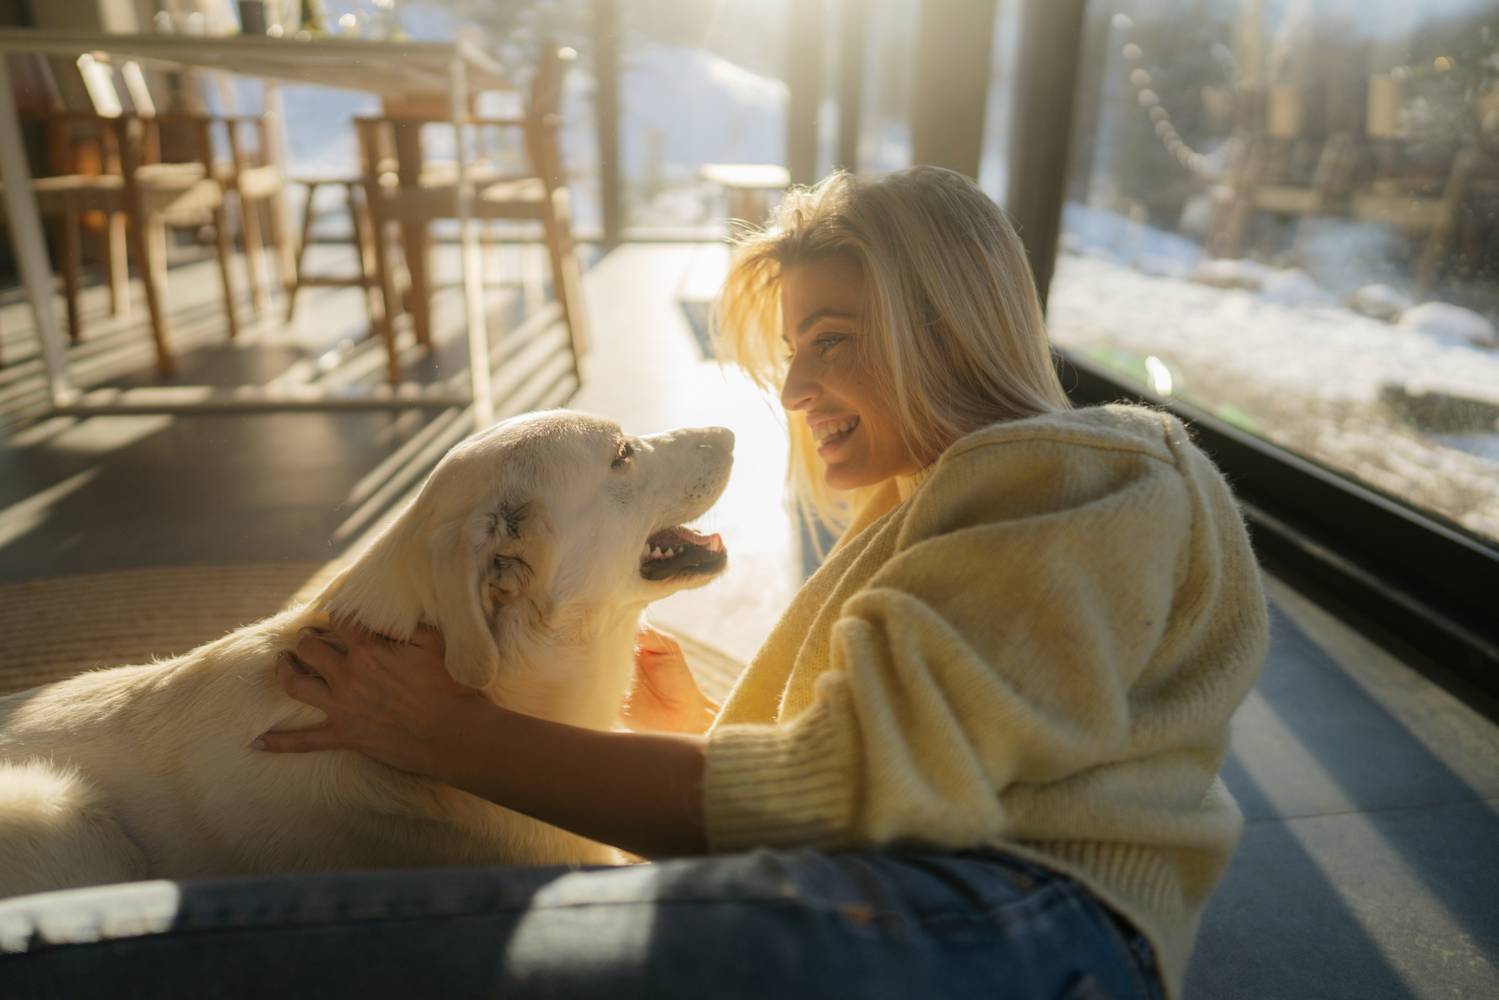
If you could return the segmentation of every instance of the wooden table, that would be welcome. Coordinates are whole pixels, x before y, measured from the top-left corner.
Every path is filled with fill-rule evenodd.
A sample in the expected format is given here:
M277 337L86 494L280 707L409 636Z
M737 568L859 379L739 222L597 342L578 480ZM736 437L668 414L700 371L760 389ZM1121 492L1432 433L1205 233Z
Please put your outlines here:
M80 392L68 380L63 334L52 309L52 275L19 127L10 75L0 70L0 169L12 241L40 343L52 410L60 414L235 411L472 406L481 427L492 419L490 355L483 308L478 234L471 218L471 192L461 135L455 135L465 312L469 353L468 389L385 386L361 396L330 396L317 389L283 390L197 386ZM250 36L215 37L0 29L0 55L13 52L74 58L89 51L160 66L217 70L279 81L374 92L389 100L412 94L447 93L456 133L472 93L511 87L502 68L470 44L459 42L396 42L349 38L300 40ZM278 138L269 152L284 172L284 144ZM279 97L269 87L267 111L278 112Z

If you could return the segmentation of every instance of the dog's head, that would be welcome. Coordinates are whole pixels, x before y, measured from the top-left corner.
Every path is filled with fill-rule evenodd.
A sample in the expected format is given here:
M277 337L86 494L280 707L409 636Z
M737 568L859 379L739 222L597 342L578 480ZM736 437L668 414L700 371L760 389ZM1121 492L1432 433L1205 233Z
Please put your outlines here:
M724 428L686 429L648 437L627 437L613 421L565 411L550 411L511 419L461 441L439 462L415 500L316 601L332 616L349 619L378 632L403 639L424 621L444 632L449 670L462 683L485 688L495 679L500 657L526 635L585 641L590 631L677 590L703 584L724 569L728 555L719 536L699 534L684 524L706 512L727 486L734 436Z

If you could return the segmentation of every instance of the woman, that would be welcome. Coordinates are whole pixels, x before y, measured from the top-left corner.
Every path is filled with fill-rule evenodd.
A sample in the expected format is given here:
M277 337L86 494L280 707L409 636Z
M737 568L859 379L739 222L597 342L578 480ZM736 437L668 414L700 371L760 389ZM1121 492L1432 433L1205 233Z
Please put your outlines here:
M328 713L322 728L262 737L273 752L351 748L649 858L678 857L654 866L577 874L568 893L533 898L514 919L543 933L569 904L604 899L637 907L638 921L600 918L593 934L548 934L547 989L649 996L797 994L924 996L1146 996L1178 994L1197 919L1234 846L1241 818L1216 776L1227 747L1229 717L1252 685L1266 646L1266 613L1260 580L1236 506L1222 478L1170 415L1131 406L1070 410L1057 378L1023 249L999 208L959 174L924 166L869 183L842 174L788 196L770 227L741 241L719 304L718 331L724 353L778 393L790 416L794 485L808 515L843 530L823 567L803 587L716 717L669 641L646 632L627 719L678 734L582 731L509 713L448 679L438 635L395 647L352 633L305 636L278 669L288 693ZM530 966L499 974L521 996ZM557 873L505 875L537 887Z

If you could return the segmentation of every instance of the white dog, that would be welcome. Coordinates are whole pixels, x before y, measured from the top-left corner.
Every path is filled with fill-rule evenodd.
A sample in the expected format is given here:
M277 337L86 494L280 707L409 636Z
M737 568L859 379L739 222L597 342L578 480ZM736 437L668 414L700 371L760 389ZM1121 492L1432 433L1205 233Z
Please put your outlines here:
M601 846L439 784L394 770L349 751L283 756L254 751L250 742L264 730L315 725L322 713L285 697L274 678L274 657L295 644L299 628L345 619L399 638L426 622L444 632L449 669L457 680L485 690L500 706L597 730L613 726L631 675L633 638L642 609L652 600L711 579L727 562L722 541L681 526L706 512L727 485L734 437L723 428L684 430L646 438L628 438L610 421L556 410L507 421L457 444L432 473L417 498L314 600L165 662L100 670L0 699L0 896L141 878L407 866L603 861L614 856Z

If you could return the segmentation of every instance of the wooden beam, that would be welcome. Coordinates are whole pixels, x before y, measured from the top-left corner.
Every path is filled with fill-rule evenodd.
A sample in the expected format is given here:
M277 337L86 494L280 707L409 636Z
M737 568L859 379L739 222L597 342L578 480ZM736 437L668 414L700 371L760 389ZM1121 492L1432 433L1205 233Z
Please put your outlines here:
M838 85L838 141L835 166L853 172L858 171L858 159L867 35L867 20L870 15L870 0L840 0Z
M786 164L793 184L812 184L818 175L817 151L818 115L823 89L825 0L798 0L788 5L788 38L786 79L788 91Z
M1007 211L1024 241L1040 297L1045 304L1057 252L1073 125L1074 101L1082 46L1085 0L1023 0L1022 31L1011 137Z
M599 181L602 210L603 242L606 248L613 248L621 242L623 227L622 185L620 169L618 66L620 35L618 0L593 0L593 24L595 92L595 107L599 156Z
M977 179L981 158L987 93L990 79L991 45L998 0L924 0L920 7L911 116L913 163L941 165Z

